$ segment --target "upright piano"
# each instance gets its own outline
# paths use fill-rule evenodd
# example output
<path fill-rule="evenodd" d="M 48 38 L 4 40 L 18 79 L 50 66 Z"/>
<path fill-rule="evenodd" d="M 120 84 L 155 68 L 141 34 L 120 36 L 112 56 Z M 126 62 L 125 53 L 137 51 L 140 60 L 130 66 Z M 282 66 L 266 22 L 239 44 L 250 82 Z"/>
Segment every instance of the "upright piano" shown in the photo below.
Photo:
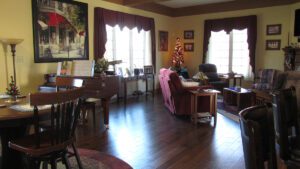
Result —
<path fill-rule="evenodd" d="M 83 83 L 85 87 L 84 97 L 87 98 L 97 98 L 101 99 L 101 105 L 103 108 L 104 120 L 104 124 L 106 128 L 109 128 L 109 105 L 111 97 L 118 93 L 119 89 L 119 76 L 113 75 L 108 75 L 104 76 L 97 76 L 93 77 L 81 76 L 62 76 L 60 77 L 66 78 L 79 79 L 83 79 L 84 81 Z M 47 83 L 39 87 L 40 92 L 47 92 L 54 91 L 55 89 L 55 83 Z"/>

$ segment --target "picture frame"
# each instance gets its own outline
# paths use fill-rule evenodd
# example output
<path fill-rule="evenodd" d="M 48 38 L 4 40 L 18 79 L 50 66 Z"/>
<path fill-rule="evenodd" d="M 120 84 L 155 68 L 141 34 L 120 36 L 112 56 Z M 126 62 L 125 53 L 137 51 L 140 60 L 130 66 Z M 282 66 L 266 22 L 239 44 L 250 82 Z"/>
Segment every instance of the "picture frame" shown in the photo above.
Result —
<path fill-rule="evenodd" d="M 184 51 L 186 52 L 190 52 L 194 51 L 194 43 L 184 43 Z"/>
<path fill-rule="evenodd" d="M 266 50 L 280 50 L 281 42 L 281 40 L 266 40 Z"/>
<path fill-rule="evenodd" d="M 168 51 L 168 32 L 166 31 L 159 31 L 159 51 Z"/>
<path fill-rule="evenodd" d="M 281 24 L 274 24 L 272 25 L 267 25 L 266 32 L 267 35 L 280 35 L 281 33 Z"/>
<path fill-rule="evenodd" d="M 146 75 L 150 74 L 154 74 L 154 67 L 151 65 L 148 65 L 144 66 L 144 74 Z"/>
<path fill-rule="evenodd" d="M 76 60 L 89 60 L 88 32 L 88 7 L 87 3 L 77 2 L 78 1 L 62 0 L 58 1 L 54 0 L 32 0 L 33 31 L 34 47 L 34 63 L 58 62 Z"/>
<path fill-rule="evenodd" d="M 184 39 L 194 39 L 194 31 L 192 30 L 185 30 L 184 33 Z"/>

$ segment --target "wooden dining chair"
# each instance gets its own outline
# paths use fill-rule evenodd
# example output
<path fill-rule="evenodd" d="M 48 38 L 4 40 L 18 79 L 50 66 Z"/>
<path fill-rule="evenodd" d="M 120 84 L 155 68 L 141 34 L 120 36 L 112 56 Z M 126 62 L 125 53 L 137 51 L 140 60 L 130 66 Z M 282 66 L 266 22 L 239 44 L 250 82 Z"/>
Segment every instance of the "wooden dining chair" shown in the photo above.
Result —
<path fill-rule="evenodd" d="M 33 112 L 34 113 L 33 117 L 34 133 L 17 140 L 13 140 L 9 142 L 9 147 L 17 151 L 21 152 L 25 154 L 28 160 L 29 168 L 38 169 L 41 162 L 50 162 L 52 169 L 56 169 L 56 161 L 61 158 L 63 162 L 66 166 L 66 168 L 70 168 L 70 166 L 67 155 L 67 147 L 74 143 L 74 133 L 76 128 L 77 122 L 79 116 L 81 105 L 81 98 L 83 95 L 84 88 L 75 88 L 65 91 L 54 92 L 48 93 L 38 93 L 30 95 L 30 105 L 34 107 Z M 46 130 L 41 130 L 40 121 L 43 120 L 50 120 L 50 127 Z M 47 119 L 40 118 L 42 114 L 47 114 L 50 110 L 50 113 Z M 49 105 L 48 109 L 42 108 L 47 105 Z"/>
<path fill-rule="evenodd" d="M 280 90 L 272 93 L 273 97 L 273 109 L 275 129 L 277 143 L 279 144 L 279 155 L 281 159 L 285 161 L 288 169 L 296 169 L 300 168 L 300 135 L 299 118 L 299 114 L 297 106 L 297 100 L 295 87 L 291 87 L 289 88 Z"/>
<path fill-rule="evenodd" d="M 77 79 L 65 77 L 58 77 L 60 76 L 56 77 L 56 90 L 58 91 L 62 89 L 63 89 L 67 90 L 75 87 L 79 87 L 83 86 L 83 80 L 81 79 Z M 87 99 L 84 99 L 82 103 L 82 107 L 81 109 L 83 121 L 84 122 L 85 117 L 89 111 L 90 110 L 92 111 L 93 115 L 93 124 L 95 127 L 96 119 L 96 102 L 92 101 L 88 101 Z"/>
<path fill-rule="evenodd" d="M 272 110 L 265 105 L 258 105 L 254 106 L 241 110 L 239 114 L 240 118 L 240 124 L 243 147 L 245 163 L 245 169 L 265 169 L 265 163 L 267 163 L 267 169 L 277 169 L 277 164 L 275 146 L 274 126 L 273 121 Z"/>

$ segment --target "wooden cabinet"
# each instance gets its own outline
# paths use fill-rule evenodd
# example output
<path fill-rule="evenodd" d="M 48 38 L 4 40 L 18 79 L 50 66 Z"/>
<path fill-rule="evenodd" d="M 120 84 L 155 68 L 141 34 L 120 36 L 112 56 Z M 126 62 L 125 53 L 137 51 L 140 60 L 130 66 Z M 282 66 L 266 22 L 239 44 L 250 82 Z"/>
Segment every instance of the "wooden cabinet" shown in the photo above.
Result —
<path fill-rule="evenodd" d="M 296 70 L 300 71 L 300 48 L 286 47 L 284 48 L 283 49 L 285 57 L 284 62 L 284 71 L 292 71 Z"/>

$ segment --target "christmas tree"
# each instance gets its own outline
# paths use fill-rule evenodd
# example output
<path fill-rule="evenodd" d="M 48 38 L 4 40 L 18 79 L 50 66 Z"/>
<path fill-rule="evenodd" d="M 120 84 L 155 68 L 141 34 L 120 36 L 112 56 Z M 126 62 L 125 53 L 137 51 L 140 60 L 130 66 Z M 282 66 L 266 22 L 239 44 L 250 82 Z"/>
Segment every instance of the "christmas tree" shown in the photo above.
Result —
<path fill-rule="evenodd" d="M 8 88 L 6 88 L 6 94 L 13 96 L 19 95 L 19 90 L 16 85 L 16 84 L 12 76 L 11 77 L 11 82 L 9 84 Z"/>
<path fill-rule="evenodd" d="M 181 45 L 180 38 L 177 38 L 176 41 L 174 52 L 173 51 L 172 58 L 173 68 L 178 71 L 181 69 L 181 64 L 185 63 L 184 62 L 183 53 L 183 49 Z"/>

